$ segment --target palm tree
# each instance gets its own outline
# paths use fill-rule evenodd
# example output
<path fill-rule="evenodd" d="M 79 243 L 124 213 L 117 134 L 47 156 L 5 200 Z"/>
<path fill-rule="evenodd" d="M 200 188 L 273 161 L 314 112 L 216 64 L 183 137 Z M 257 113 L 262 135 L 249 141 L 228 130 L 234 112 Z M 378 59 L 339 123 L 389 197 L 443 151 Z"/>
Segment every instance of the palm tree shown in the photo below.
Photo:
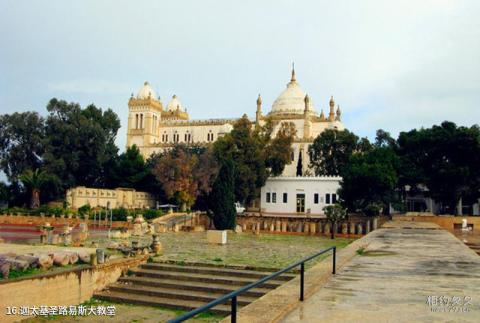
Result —
<path fill-rule="evenodd" d="M 30 207 L 33 209 L 40 207 L 40 194 L 42 187 L 46 184 L 50 177 L 46 172 L 39 169 L 33 171 L 29 169 L 23 173 L 20 177 L 20 179 L 25 187 L 31 191 L 31 202 Z"/>

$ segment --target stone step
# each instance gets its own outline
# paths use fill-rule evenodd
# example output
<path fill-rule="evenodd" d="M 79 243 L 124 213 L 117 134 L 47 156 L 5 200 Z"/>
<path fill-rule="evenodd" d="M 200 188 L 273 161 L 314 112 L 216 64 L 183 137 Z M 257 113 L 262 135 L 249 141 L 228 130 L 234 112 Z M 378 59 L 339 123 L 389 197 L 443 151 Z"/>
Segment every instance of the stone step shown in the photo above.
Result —
<path fill-rule="evenodd" d="M 130 294 L 134 294 L 165 298 L 186 300 L 203 302 L 208 303 L 224 295 L 221 293 L 213 293 L 205 291 L 195 291 L 161 287 L 151 287 L 139 285 L 134 285 L 122 283 L 116 283 L 108 287 L 108 290 L 112 292 L 120 292 Z M 244 306 L 254 301 L 256 298 L 242 295 L 238 297 L 238 304 Z M 224 304 L 231 304 L 228 302 Z"/>
<path fill-rule="evenodd" d="M 239 286 L 243 286 L 256 281 L 257 279 L 248 278 L 242 277 L 232 277 L 222 276 L 220 277 L 212 275 L 206 274 L 189 273 L 158 270 L 140 269 L 135 269 L 130 271 L 136 276 L 141 277 L 147 277 L 168 279 L 177 280 L 203 282 L 223 284 L 229 284 Z M 265 288 L 275 288 L 279 286 L 285 282 L 281 281 L 274 279 L 276 280 L 270 280 L 259 286 Z"/>
<path fill-rule="evenodd" d="M 178 309 L 188 311 L 206 304 L 204 302 L 167 298 L 133 294 L 122 292 L 112 292 L 107 290 L 100 292 L 94 294 L 94 297 L 103 300 L 149 306 L 159 306 L 167 308 Z M 222 315 L 230 315 L 230 305 L 221 304 L 216 306 L 209 310 L 209 312 Z"/>
<path fill-rule="evenodd" d="M 137 285 L 157 287 L 174 288 L 178 290 L 204 291 L 214 293 L 227 294 L 239 288 L 239 286 L 233 286 L 230 284 L 219 284 L 199 282 L 183 281 L 172 279 L 160 279 L 149 277 L 139 277 L 128 276 L 119 278 L 118 282 Z M 261 297 L 272 289 L 269 288 L 254 288 L 241 294 L 250 297 Z"/>
<path fill-rule="evenodd" d="M 160 263 L 148 263 L 141 266 L 142 269 L 158 270 L 167 271 L 183 272 L 205 274 L 213 274 L 217 276 L 225 276 L 244 277 L 257 279 L 257 280 L 271 274 L 271 272 L 258 271 L 250 270 L 244 270 L 234 269 L 219 267 L 195 266 L 185 266 L 172 264 Z M 295 277 L 295 275 L 289 274 L 282 274 L 274 279 L 284 281 L 288 281 Z"/>

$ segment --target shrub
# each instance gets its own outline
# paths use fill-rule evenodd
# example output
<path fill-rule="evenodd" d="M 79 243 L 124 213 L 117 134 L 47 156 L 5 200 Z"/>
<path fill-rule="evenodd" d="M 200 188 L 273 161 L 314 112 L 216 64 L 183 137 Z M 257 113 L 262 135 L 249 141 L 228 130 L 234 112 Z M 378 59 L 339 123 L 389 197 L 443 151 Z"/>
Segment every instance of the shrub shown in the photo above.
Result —
<path fill-rule="evenodd" d="M 78 214 L 84 216 L 86 214 L 90 213 L 91 209 L 90 205 L 88 204 L 81 206 L 78 210 Z"/>
<path fill-rule="evenodd" d="M 375 203 L 369 203 L 363 210 L 363 212 L 368 216 L 377 216 L 379 215 L 382 208 L 383 207 L 379 204 Z"/>
<path fill-rule="evenodd" d="M 120 208 L 116 209 L 112 209 L 112 217 L 113 221 L 126 221 L 128 215 L 128 211 L 124 208 Z"/>
<path fill-rule="evenodd" d="M 151 209 L 146 209 L 141 212 L 143 212 L 143 216 L 146 220 L 153 219 L 159 217 L 163 215 L 163 213 L 161 210 Z"/>

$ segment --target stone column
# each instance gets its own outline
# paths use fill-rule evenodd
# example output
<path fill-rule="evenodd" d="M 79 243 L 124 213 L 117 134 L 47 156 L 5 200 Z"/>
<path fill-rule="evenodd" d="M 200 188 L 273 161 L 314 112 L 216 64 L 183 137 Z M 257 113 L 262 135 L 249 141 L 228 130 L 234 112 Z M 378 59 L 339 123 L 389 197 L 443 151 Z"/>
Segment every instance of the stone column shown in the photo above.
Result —
<path fill-rule="evenodd" d="M 316 235 L 316 226 L 317 226 L 316 222 L 311 222 L 310 225 L 310 233 L 314 235 L 315 233 Z"/>
<path fill-rule="evenodd" d="M 326 234 L 330 234 L 330 223 L 326 222 L 328 223 L 325 223 L 323 233 Z"/>
<path fill-rule="evenodd" d="M 463 215 L 462 199 L 463 198 L 460 198 L 457 205 L 457 215 Z"/>
<path fill-rule="evenodd" d="M 343 222 L 341 225 L 342 234 L 348 234 L 348 228 L 347 223 Z"/>
<path fill-rule="evenodd" d="M 355 234 L 355 226 L 354 222 L 349 222 L 349 233 L 351 234 Z"/>
<path fill-rule="evenodd" d="M 367 220 L 365 224 L 365 232 L 367 235 L 370 231 L 370 220 Z"/>
<path fill-rule="evenodd" d="M 277 220 L 275 223 L 275 231 L 281 232 L 281 230 L 282 224 L 280 220 Z"/>
<path fill-rule="evenodd" d="M 302 226 L 302 222 L 298 222 L 297 225 L 296 232 L 297 232 L 301 233 L 303 230 Z"/>
<path fill-rule="evenodd" d="M 307 234 L 309 233 L 309 224 L 308 222 L 304 222 L 303 225 L 303 232 Z"/>
<path fill-rule="evenodd" d="M 361 234 L 359 235 L 363 234 L 363 232 L 362 223 L 358 223 L 357 226 L 357 234 Z"/>
<path fill-rule="evenodd" d="M 373 217 L 372 224 L 372 231 L 377 229 L 378 227 L 378 219 L 376 216 L 374 219 Z"/>
<path fill-rule="evenodd" d="M 270 230 L 271 232 L 275 231 L 275 228 L 273 222 L 270 224 Z"/>
<path fill-rule="evenodd" d="M 281 226 L 281 232 L 287 232 L 287 227 L 288 223 L 286 221 L 282 221 Z"/>
<path fill-rule="evenodd" d="M 263 223 L 263 230 L 266 231 L 269 229 L 269 228 L 268 224 L 266 220 L 264 220 Z"/>

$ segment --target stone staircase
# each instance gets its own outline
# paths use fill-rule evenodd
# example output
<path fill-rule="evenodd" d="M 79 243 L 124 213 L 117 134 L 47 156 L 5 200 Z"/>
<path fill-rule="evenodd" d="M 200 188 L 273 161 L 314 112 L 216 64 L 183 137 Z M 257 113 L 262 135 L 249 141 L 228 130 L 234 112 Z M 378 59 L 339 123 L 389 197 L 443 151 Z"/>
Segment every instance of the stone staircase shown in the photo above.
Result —
<path fill-rule="evenodd" d="M 480 255 L 480 244 L 470 243 L 465 243 L 465 244 L 479 255 Z"/>
<path fill-rule="evenodd" d="M 145 264 L 131 271 L 128 276 L 121 277 L 117 282 L 109 286 L 104 290 L 95 294 L 95 298 L 111 301 L 150 306 L 156 306 L 184 310 L 194 309 L 261 278 L 273 272 L 272 271 L 260 270 L 250 270 L 204 264 L 187 265 L 171 263 L 163 263 L 155 262 Z M 283 274 L 267 282 L 240 295 L 237 301 L 240 308 L 247 305 L 268 292 L 295 277 L 295 274 Z M 230 312 L 230 302 L 213 307 L 210 312 L 227 316 Z"/>

